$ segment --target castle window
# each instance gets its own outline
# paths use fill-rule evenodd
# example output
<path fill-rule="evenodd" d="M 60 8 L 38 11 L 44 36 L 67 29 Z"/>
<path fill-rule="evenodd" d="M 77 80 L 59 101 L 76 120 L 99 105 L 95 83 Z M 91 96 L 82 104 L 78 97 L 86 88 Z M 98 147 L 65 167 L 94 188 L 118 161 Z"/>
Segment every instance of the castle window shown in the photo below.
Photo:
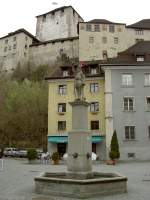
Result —
<path fill-rule="evenodd" d="M 144 33 L 142 29 L 136 29 L 135 32 L 136 35 L 143 35 Z"/>
<path fill-rule="evenodd" d="M 7 52 L 7 47 L 5 47 L 4 50 L 4 52 Z"/>
<path fill-rule="evenodd" d="M 95 32 L 100 32 L 100 25 L 99 24 L 95 24 L 94 27 Z"/>
<path fill-rule="evenodd" d="M 5 42 L 5 44 L 8 44 L 8 39 L 6 39 Z"/>
<path fill-rule="evenodd" d="M 115 28 L 114 25 L 109 25 L 109 32 L 114 33 L 115 32 Z"/>
<path fill-rule="evenodd" d="M 92 27 L 91 24 L 86 24 L 86 31 L 92 31 Z"/>
<path fill-rule="evenodd" d="M 45 22 L 46 20 L 46 15 L 43 15 L 42 21 Z"/>
<path fill-rule="evenodd" d="M 16 37 L 13 37 L 13 41 L 16 41 Z"/>

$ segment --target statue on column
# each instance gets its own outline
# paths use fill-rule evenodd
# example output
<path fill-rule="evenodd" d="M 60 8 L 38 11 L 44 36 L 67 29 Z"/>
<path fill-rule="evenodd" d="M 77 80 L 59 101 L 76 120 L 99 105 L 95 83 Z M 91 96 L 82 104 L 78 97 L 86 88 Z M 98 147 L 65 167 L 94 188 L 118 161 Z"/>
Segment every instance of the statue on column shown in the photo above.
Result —
<path fill-rule="evenodd" d="M 85 101 L 84 94 L 84 90 L 85 82 L 84 84 L 85 80 L 85 76 L 82 71 L 80 64 L 79 64 L 76 69 L 75 74 L 75 80 L 74 84 L 75 90 L 75 99 L 78 100 Z"/>

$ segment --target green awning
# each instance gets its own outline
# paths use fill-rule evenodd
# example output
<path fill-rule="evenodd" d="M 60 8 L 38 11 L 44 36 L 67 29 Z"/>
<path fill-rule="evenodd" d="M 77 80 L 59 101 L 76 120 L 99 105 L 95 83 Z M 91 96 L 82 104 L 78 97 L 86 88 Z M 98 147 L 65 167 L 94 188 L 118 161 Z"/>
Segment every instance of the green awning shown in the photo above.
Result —
<path fill-rule="evenodd" d="M 48 142 L 55 143 L 68 143 L 68 136 L 48 136 Z M 101 143 L 99 142 L 103 141 L 104 137 L 105 136 L 92 136 L 92 143 Z"/>

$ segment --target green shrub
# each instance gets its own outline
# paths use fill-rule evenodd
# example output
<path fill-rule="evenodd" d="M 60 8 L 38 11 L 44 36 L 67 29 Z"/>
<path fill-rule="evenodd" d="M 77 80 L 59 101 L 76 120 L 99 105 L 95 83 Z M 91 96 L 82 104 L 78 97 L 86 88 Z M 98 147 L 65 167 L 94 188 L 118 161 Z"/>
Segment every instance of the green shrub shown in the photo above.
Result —
<path fill-rule="evenodd" d="M 27 154 L 28 161 L 29 160 L 33 160 L 37 159 L 37 155 L 38 157 L 36 149 L 31 148 L 33 149 L 28 149 Z"/>
<path fill-rule="evenodd" d="M 60 159 L 59 153 L 58 152 L 54 152 L 51 157 L 52 160 L 55 161 L 56 161 Z"/>
<path fill-rule="evenodd" d="M 112 160 L 117 159 L 121 158 L 120 157 L 119 147 L 117 135 L 116 131 L 115 129 L 111 140 L 111 142 L 109 156 Z"/>

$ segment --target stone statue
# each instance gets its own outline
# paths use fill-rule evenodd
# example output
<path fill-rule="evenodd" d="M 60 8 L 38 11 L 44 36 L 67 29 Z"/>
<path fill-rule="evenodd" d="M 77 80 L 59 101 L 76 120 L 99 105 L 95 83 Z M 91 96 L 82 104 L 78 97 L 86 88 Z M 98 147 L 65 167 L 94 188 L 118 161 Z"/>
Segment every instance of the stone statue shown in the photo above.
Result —
<path fill-rule="evenodd" d="M 84 81 L 85 77 L 83 73 L 80 65 L 78 65 L 75 73 L 75 80 L 74 84 L 75 90 L 75 96 L 76 100 L 83 100 L 81 101 L 85 100 L 84 95 L 84 85 L 85 85 Z"/>

